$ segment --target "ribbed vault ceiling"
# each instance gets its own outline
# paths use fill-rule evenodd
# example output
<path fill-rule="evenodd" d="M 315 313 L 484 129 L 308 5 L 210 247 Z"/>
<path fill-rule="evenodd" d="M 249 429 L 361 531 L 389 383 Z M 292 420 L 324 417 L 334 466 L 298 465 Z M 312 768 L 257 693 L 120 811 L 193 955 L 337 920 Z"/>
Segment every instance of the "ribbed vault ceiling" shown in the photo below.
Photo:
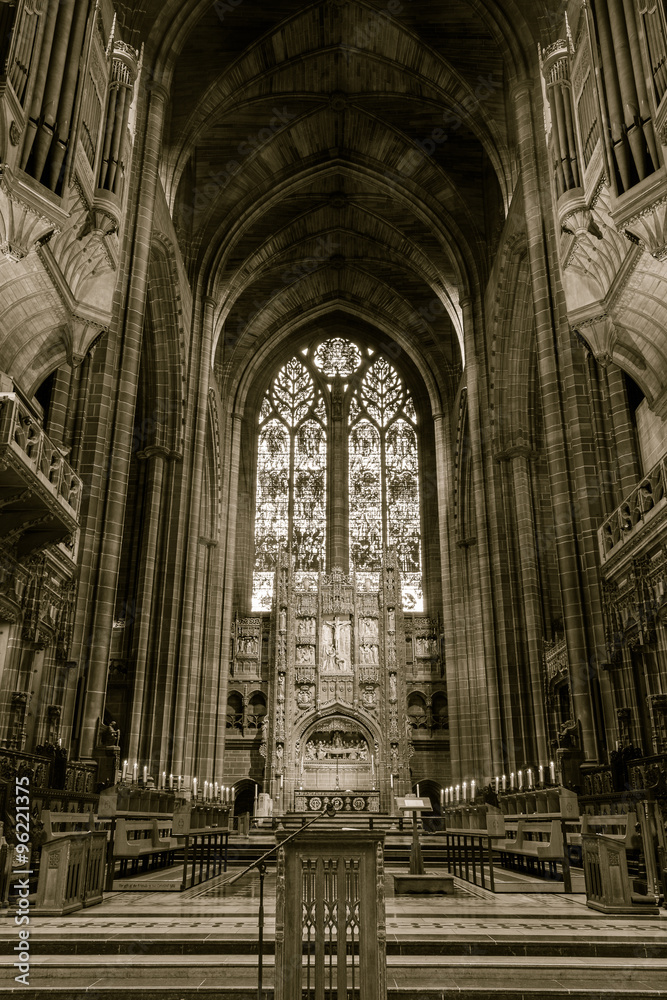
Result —
<path fill-rule="evenodd" d="M 512 83 L 528 73 L 534 76 L 538 40 L 551 40 L 559 14 L 540 3 L 473 0 L 366 2 L 347 0 L 269 5 L 253 0 L 222 0 L 218 3 L 146 3 L 142 10 L 125 4 L 125 31 L 147 41 L 146 64 L 171 90 L 161 175 L 191 279 L 218 302 L 216 321 L 217 358 L 227 368 L 238 365 L 276 330 L 342 310 L 350 320 L 417 335 L 445 368 L 461 361 L 460 297 L 483 289 L 517 177 L 509 91 Z"/>

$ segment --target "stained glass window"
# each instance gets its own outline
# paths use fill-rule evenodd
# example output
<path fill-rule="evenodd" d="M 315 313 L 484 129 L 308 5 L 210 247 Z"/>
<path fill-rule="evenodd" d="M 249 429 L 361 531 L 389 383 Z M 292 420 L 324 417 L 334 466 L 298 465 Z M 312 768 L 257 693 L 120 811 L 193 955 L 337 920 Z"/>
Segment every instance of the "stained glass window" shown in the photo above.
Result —
<path fill-rule="evenodd" d="M 423 611 L 421 564 L 421 546 L 416 415 L 413 402 L 397 372 L 384 357 L 378 357 L 368 368 L 349 408 L 349 501 L 350 557 L 355 569 L 363 574 L 380 569 L 383 544 L 395 547 L 401 569 L 403 610 Z"/>
<path fill-rule="evenodd" d="M 293 358 L 276 375 L 263 401 L 260 413 L 255 520 L 255 556 L 252 605 L 253 610 L 265 610 L 271 607 L 276 559 L 279 547 L 289 547 L 295 559 L 295 570 L 314 575 L 323 564 L 326 527 L 326 412 L 320 390 L 316 389 L 311 374 L 299 359 Z"/>
<path fill-rule="evenodd" d="M 376 587 L 384 546 L 395 547 L 402 573 L 403 609 L 422 611 L 421 554 L 417 420 L 413 402 L 397 370 L 380 353 L 337 336 L 306 347 L 278 371 L 262 401 L 259 420 L 253 589 L 253 610 L 270 609 L 278 547 L 287 547 L 293 554 L 295 571 L 301 584 L 324 568 L 327 536 L 327 460 L 330 448 L 330 466 L 333 476 L 329 502 L 348 506 L 350 569 Z M 347 428 L 347 462 L 343 450 L 343 427 Z"/>

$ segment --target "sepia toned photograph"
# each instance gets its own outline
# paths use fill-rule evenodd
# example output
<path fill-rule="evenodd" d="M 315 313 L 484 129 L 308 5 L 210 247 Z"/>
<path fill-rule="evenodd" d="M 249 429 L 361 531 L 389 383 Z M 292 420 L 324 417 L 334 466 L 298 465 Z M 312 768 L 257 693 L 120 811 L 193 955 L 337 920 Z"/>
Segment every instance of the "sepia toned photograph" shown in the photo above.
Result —
<path fill-rule="evenodd" d="M 0 1000 L 667 1000 L 667 0 L 0 0 Z"/>

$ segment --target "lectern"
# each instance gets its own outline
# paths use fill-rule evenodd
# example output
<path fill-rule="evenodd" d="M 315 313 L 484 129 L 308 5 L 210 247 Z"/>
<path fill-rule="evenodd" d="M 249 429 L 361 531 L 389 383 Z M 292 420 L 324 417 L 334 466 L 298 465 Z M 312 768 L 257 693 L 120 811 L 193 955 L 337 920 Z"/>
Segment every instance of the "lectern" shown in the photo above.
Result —
<path fill-rule="evenodd" d="M 386 1000 L 386 935 L 384 889 L 383 833 L 359 830 L 321 830 L 305 834 L 278 848 L 276 869 L 275 1000 L 346 1000 L 350 995 L 365 1000 Z M 287 834 L 278 834 L 279 844 Z"/>

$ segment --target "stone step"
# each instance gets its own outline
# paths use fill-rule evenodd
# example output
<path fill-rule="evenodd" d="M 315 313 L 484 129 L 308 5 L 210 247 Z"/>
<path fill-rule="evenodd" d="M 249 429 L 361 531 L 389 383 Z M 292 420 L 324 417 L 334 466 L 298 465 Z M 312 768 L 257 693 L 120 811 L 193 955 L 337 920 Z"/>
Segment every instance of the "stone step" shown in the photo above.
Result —
<path fill-rule="evenodd" d="M 537 966 L 533 958 L 477 956 L 473 963 L 468 956 L 417 956 L 388 957 L 387 968 L 388 1000 L 402 1000 L 410 997 L 422 1000 L 442 1000 L 455 992 L 457 999 L 493 997 L 502 1000 L 568 997 L 572 1000 L 631 997 L 667 998 L 667 960 L 601 959 L 563 957 L 542 959 Z M 102 963 L 98 957 L 75 956 L 65 957 L 40 954 L 31 960 L 30 986 L 15 986 L 12 959 L 5 956 L 0 963 L 0 1000 L 18 995 L 29 998 L 50 994 L 73 1000 L 106 1000 L 111 997 L 184 1000 L 221 997 L 225 1000 L 256 995 L 257 961 L 255 956 L 198 955 L 194 956 L 163 956 L 158 960 L 142 954 L 106 957 Z M 270 956 L 264 961 L 267 996 L 272 996 L 273 960 Z"/>

